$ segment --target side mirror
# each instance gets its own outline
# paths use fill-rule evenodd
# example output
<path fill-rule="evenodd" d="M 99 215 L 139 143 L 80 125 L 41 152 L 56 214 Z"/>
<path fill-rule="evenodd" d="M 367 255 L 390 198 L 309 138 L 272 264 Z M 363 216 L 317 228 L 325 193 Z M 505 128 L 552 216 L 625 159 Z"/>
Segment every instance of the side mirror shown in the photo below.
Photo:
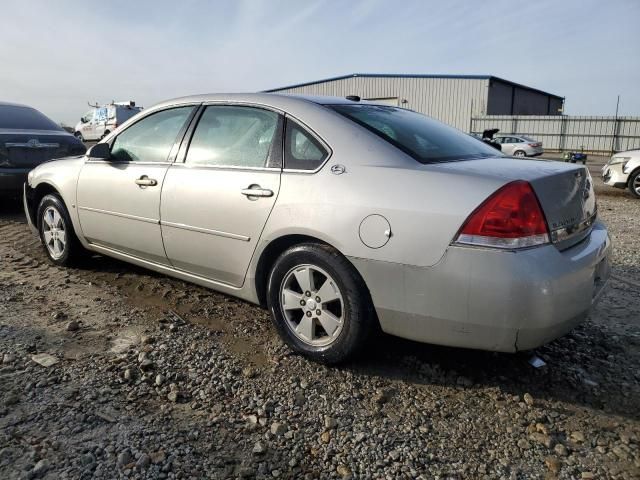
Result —
<path fill-rule="evenodd" d="M 110 145 L 107 143 L 98 143 L 89 149 L 87 156 L 91 158 L 104 160 L 108 160 L 111 158 Z"/>

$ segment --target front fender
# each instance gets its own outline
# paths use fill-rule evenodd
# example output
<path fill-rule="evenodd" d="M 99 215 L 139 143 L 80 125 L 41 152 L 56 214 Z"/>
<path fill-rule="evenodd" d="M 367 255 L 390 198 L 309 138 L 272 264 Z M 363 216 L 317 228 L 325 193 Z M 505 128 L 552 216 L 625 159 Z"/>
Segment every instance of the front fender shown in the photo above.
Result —
<path fill-rule="evenodd" d="M 85 160 L 85 156 L 80 156 L 51 161 L 40 165 L 30 172 L 24 191 L 25 212 L 29 216 L 33 227 L 37 227 L 36 215 L 39 202 L 43 196 L 54 191 L 61 197 L 69 213 L 76 235 L 82 244 L 86 246 L 86 241 L 84 240 L 76 206 L 76 199 L 77 181 Z"/>

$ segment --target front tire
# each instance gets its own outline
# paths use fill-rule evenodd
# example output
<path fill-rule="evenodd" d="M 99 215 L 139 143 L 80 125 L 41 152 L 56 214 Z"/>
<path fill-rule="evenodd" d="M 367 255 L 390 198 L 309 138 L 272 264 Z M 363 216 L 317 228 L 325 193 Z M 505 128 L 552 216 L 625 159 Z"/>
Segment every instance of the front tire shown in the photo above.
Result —
<path fill-rule="evenodd" d="M 82 142 L 84 142 L 85 141 L 83 136 L 81 132 L 78 131 L 74 133 L 75 138 L 76 138 Z"/>
<path fill-rule="evenodd" d="M 632 173 L 629 178 L 628 183 L 628 188 L 631 194 L 636 198 L 640 198 L 640 169 L 638 169 Z"/>
<path fill-rule="evenodd" d="M 277 331 L 286 344 L 293 350 L 315 361 L 327 364 L 336 364 L 354 357 L 366 343 L 374 327 L 374 317 L 369 294 L 359 274 L 350 262 L 333 248 L 322 244 L 306 243 L 289 248 L 276 260 L 268 279 L 267 304 Z"/>
<path fill-rule="evenodd" d="M 52 262 L 57 265 L 64 266 L 70 265 L 79 259 L 85 251 L 77 238 L 68 212 L 61 198 L 55 194 L 49 194 L 42 198 L 38 207 L 37 216 L 37 224 L 40 237 L 47 255 Z"/>

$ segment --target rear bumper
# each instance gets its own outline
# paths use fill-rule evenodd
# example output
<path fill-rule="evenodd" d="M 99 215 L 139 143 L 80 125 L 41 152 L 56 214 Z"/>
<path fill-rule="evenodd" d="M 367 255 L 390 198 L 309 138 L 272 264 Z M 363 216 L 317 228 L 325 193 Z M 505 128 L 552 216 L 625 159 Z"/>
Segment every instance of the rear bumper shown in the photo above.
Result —
<path fill-rule="evenodd" d="M 609 165 L 608 164 L 603 167 L 601 172 L 603 181 L 605 184 L 616 188 L 626 188 L 628 181 L 629 174 L 623 173 L 623 164 L 619 164 Z"/>
<path fill-rule="evenodd" d="M 450 247 L 441 261 L 433 267 L 424 268 L 360 259 L 350 258 L 363 277 L 370 291 L 383 330 L 388 333 L 421 342 L 496 351 L 512 352 L 531 349 L 546 343 L 566 333 L 585 319 L 606 285 L 609 275 L 610 238 L 603 223 L 597 222 L 588 238 L 564 252 L 551 245 L 515 252 L 455 246 Z"/>
<path fill-rule="evenodd" d="M 28 173 L 32 168 L 0 168 L 0 193 L 7 194 L 19 194 L 22 190 L 22 185 L 26 182 Z"/>

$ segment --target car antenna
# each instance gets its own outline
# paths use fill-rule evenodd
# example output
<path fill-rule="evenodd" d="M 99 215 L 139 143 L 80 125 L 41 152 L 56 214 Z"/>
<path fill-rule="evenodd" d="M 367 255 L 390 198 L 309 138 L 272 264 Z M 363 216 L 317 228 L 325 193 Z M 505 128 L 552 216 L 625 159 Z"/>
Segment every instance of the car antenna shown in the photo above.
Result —
<path fill-rule="evenodd" d="M 361 99 L 361 97 L 357 95 L 347 95 L 345 98 L 352 101 L 359 102 Z"/>

